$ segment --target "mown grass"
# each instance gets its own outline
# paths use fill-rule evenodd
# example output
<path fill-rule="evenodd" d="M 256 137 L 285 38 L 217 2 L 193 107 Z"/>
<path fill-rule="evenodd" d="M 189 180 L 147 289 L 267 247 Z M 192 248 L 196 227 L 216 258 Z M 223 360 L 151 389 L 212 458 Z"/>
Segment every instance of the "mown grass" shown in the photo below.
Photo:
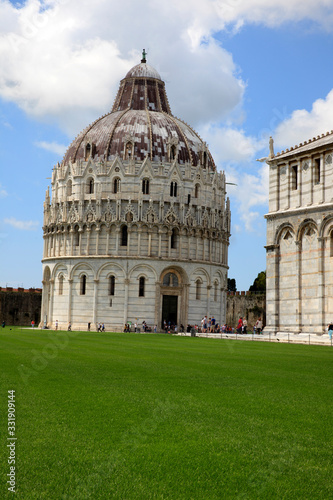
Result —
<path fill-rule="evenodd" d="M 0 497 L 8 498 L 6 475 L 8 471 L 6 442 L 7 434 L 7 390 L 16 390 L 17 432 L 16 499 L 231 499 L 333 499 L 332 472 L 333 385 L 332 364 L 333 349 L 326 347 L 219 340 L 153 335 L 48 332 L 5 328 L 0 331 L 0 406 L 2 471 L 0 489 Z"/>

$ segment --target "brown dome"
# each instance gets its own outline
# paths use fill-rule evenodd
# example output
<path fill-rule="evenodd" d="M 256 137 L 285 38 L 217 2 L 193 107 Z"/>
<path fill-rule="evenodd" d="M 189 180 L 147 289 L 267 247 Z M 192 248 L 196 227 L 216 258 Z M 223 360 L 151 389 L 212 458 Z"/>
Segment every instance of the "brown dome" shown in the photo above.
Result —
<path fill-rule="evenodd" d="M 131 69 L 121 83 L 111 112 L 98 119 L 84 130 L 71 144 L 64 157 L 64 164 L 86 158 L 86 146 L 88 145 L 93 159 L 104 158 L 110 161 L 118 155 L 124 159 L 127 142 L 133 144 L 133 157 L 135 161 L 143 161 L 147 155 L 152 161 L 165 162 L 170 161 L 170 147 L 175 148 L 175 157 L 180 164 L 188 162 L 195 166 L 201 163 L 209 169 L 215 169 L 214 161 L 209 152 L 206 145 L 194 130 L 188 125 L 172 115 L 165 89 L 165 85 L 157 71 L 144 61 Z"/>

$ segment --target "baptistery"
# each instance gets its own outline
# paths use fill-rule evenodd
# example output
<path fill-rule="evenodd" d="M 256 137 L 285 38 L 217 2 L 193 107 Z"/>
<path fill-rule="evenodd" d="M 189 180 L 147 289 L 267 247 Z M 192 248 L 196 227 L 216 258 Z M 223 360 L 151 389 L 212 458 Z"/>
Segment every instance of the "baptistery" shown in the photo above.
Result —
<path fill-rule="evenodd" d="M 52 173 L 51 190 L 47 189 L 44 205 L 44 225 L 42 325 L 53 328 L 57 322 L 59 328 L 87 329 L 88 322 L 92 327 L 103 322 L 107 330 L 120 331 L 126 323 L 145 323 L 160 330 L 165 323 L 178 326 L 199 323 L 203 316 L 213 316 L 220 323 L 225 321 L 229 239 L 230 235 L 230 205 L 226 195 L 225 172 L 218 171 L 207 145 L 189 125 L 172 114 L 163 81 L 157 71 L 147 63 L 144 51 L 141 63 L 133 67 L 121 82 L 111 111 L 99 118 L 76 137 L 69 147 L 62 161 L 55 166 Z"/>

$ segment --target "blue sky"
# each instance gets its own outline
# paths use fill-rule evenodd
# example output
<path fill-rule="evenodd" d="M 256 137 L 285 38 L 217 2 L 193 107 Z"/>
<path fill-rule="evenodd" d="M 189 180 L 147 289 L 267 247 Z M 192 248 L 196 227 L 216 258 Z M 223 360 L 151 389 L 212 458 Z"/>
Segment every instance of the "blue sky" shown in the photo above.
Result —
<path fill-rule="evenodd" d="M 43 203 L 53 165 L 60 160 L 70 142 L 86 125 L 111 108 L 120 80 L 132 66 L 138 63 L 144 46 L 148 53 L 148 62 L 158 70 L 164 80 L 173 113 L 191 124 L 208 144 L 220 171 L 225 170 L 228 181 L 238 185 L 229 187 L 232 215 L 232 233 L 229 250 L 229 277 L 236 279 L 238 290 L 247 290 L 259 272 L 265 269 L 265 252 L 266 224 L 263 216 L 268 210 L 268 171 L 266 165 L 255 160 L 268 154 L 268 137 L 274 136 L 276 152 L 333 128 L 333 33 L 333 1 L 318 0 L 315 9 L 309 0 L 272 0 L 268 3 L 261 0 L 193 0 L 147 1 L 144 6 L 132 0 L 100 0 L 96 5 L 85 0 L 78 3 L 72 0 L 12 2 L 0 0 L 0 286 L 41 287 L 41 276 Z"/>

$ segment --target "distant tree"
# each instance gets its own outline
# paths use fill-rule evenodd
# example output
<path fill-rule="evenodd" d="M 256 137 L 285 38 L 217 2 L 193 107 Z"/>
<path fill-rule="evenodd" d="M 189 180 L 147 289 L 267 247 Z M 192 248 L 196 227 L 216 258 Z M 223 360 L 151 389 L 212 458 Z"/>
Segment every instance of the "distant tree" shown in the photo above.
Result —
<path fill-rule="evenodd" d="M 229 279 L 229 277 L 227 281 L 228 291 L 231 292 L 235 292 L 237 290 L 236 285 L 236 280 L 234 279 Z"/>
<path fill-rule="evenodd" d="M 260 272 L 255 280 L 254 279 L 253 285 L 250 286 L 249 291 L 258 292 L 265 292 L 266 290 L 266 271 L 261 271 L 263 272 Z"/>

